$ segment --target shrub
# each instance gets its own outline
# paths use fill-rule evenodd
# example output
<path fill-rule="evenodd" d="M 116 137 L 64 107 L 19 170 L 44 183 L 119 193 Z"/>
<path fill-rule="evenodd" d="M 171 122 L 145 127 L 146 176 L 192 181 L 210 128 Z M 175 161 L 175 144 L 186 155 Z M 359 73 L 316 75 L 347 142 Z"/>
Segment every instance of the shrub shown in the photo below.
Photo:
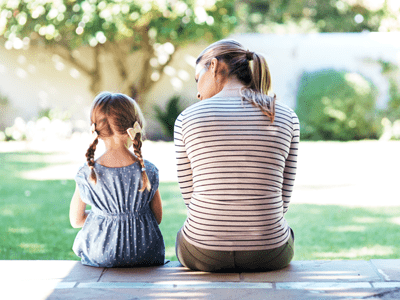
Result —
<path fill-rule="evenodd" d="M 381 72 L 388 81 L 389 85 L 389 100 L 386 109 L 381 112 L 382 117 L 383 133 L 381 137 L 382 140 L 400 140 L 400 94 L 399 67 L 394 63 L 382 60 L 377 60 L 381 65 Z"/>
<path fill-rule="evenodd" d="M 0 140 L 11 141 L 20 141 L 24 140 L 33 141 L 41 141 L 50 140 L 65 139 L 71 137 L 72 133 L 72 125 L 71 121 L 58 119 L 59 118 L 50 119 L 47 117 L 42 117 L 34 121 L 25 122 L 21 117 L 17 117 L 14 122 L 13 126 L 7 128 L 3 134 L 0 133 Z"/>
<path fill-rule="evenodd" d="M 172 139 L 174 134 L 174 124 L 176 119 L 183 110 L 180 106 L 180 96 L 174 96 L 168 100 L 165 112 L 164 110 L 163 112 L 159 106 L 155 106 L 154 108 L 156 113 L 156 117 L 163 127 L 165 134 L 167 139 Z"/>
<path fill-rule="evenodd" d="M 329 69 L 308 73 L 303 73 L 300 82 L 297 95 L 297 107 L 296 112 L 300 120 L 301 128 L 301 138 L 307 140 L 338 140 L 342 141 L 368 139 L 377 139 L 380 133 L 381 127 L 375 107 L 377 92 L 372 83 L 359 74 Z"/>

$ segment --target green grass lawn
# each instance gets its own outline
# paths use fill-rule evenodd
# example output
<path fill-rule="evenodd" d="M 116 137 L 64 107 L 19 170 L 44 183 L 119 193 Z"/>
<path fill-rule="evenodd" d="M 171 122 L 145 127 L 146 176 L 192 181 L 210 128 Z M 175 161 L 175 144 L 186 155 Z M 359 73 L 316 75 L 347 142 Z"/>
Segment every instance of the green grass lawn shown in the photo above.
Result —
<path fill-rule="evenodd" d="M 77 260 L 71 248 L 78 229 L 71 228 L 68 217 L 70 200 L 76 186 L 74 180 L 53 180 L 39 181 L 23 179 L 22 175 L 24 171 L 34 170 L 48 166 L 45 153 L 0 153 L 0 259 L 27 259 L 31 260 L 42 259 L 58 259 Z M 295 260 L 334 259 L 352 259 L 397 258 L 400 251 L 400 207 L 389 207 L 361 208 L 327 205 L 292 204 L 287 215 L 288 220 L 295 233 Z M 165 240 L 167 258 L 176 260 L 174 246 L 176 234 L 186 218 L 185 207 L 181 198 L 177 183 L 160 183 L 160 191 L 162 196 L 164 213 L 161 229 Z"/>

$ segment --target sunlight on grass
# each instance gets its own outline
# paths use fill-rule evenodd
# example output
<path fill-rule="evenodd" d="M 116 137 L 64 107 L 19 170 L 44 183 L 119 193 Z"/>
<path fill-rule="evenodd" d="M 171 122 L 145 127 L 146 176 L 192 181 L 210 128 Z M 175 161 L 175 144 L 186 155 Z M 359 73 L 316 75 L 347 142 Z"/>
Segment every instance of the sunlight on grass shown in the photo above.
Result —
<path fill-rule="evenodd" d="M 27 228 L 24 227 L 20 228 L 8 228 L 8 232 L 11 233 L 18 233 L 23 234 L 32 233 L 34 230 L 31 228 Z"/>
<path fill-rule="evenodd" d="M 76 232 L 77 230 L 73 228 L 68 228 L 70 229 L 64 229 L 63 232 L 67 234 L 76 234 Z"/>
<path fill-rule="evenodd" d="M 397 217 L 390 219 L 390 222 L 394 224 L 400 225 L 400 217 Z"/>
<path fill-rule="evenodd" d="M 383 256 L 395 254 L 394 253 L 393 247 L 389 246 L 385 246 L 375 245 L 374 246 L 368 247 L 356 248 L 352 248 L 348 250 L 343 250 L 339 252 L 332 252 L 316 253 L 314 254 L 316 257 L 328 259 L 342 258 L 347 259 L 354 259 L 358 257 L 373 256 Z"/>
<path fill-rule="evenodd" d="M 33 243 L 22 243 L 18 246 L 21 248 L 25 250 L 30 253 L 44 253 L 46 252 L 45 247 L 46 249 L 45 245 L 41 244 Z"/>
<path fill-rule="evenodd" d="M 170 247 L 166 247 L 165 252 L 165 257 L 167 258 L 171 258 L 175 257 L 175 246 L 168 246 Z"/>
<path fill-rule="evenodd" d="M 361 232 L 366 230 L 366 226 L 353 225 L 350 225 L 346 226 L 342 226 L 332 227 L 328 227 L 328 231 L 335 232 Z"/>
<path fill-rule="evenodd" d="M 4 208 L 1 212 L 0 210 L 0 214 L 4 216 L 14 216 L 14 214 L 13 210 Z"/>
<path fill-rule="evenodd" d="M 367 217 L 354 217 L 353 220 L 354 222 L 359 223 L 377 223 L 382 221 L 382 219 L 381 218 Z"/>

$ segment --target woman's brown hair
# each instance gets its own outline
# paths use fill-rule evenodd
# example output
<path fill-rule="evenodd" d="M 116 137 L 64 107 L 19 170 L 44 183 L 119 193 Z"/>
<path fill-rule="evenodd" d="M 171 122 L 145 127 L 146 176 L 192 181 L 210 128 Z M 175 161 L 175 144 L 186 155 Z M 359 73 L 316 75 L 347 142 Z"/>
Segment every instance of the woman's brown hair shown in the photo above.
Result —
<path fill-rule="evenodd" d="M 98 138 L 103 138 L 112 136 L 116 133 L 122 135 L 127 134 L 127 129 L 134 127 L 135 122 L 138 122 L 142 129 L 144 126 L 144 119 L 138 104 L 131 98 L 123 94 L 118 93 L 102 92 L 94 99 L 91 109 L 90 118 L 96 132 L 97 136 L 87 151 L 86 156 L 88 165 L 91 170 L 90 179 L 93 183 L 97 184 L 97 176 L 94 167 L 94 155 L 98 142 Z M 142 179 L 143 179 L 141 191 L 142 191 L 146 188 L 150 191 L 150 183 L 145 170 L 144 162 L 141 151 L 143 131 L 136 134 L 133 141 L 133 149 L 142 169 Z"/>
<path fill-rule="evenodd" d="M 275 108 L 276 94 L 272 97 L 267 94 L 271 91 L 271 77 L 268 65 L 264 57 L 258 53 L 249 51 L 243 47 L 240 43 L 230 39 L 226 40 L 221 40 L 210 45 L 200 54 L 196 61 L 196 65 L 201 62 L 208 68 L 213 58 L 225 63 L 228 67 L 227 74 L 222 74 L 228 77 L 234 76 L 243 83 L 244 87 L 241 90 L 242 100 L 248 101 L 258 108 L 273 121 L 275 116 Z"/>

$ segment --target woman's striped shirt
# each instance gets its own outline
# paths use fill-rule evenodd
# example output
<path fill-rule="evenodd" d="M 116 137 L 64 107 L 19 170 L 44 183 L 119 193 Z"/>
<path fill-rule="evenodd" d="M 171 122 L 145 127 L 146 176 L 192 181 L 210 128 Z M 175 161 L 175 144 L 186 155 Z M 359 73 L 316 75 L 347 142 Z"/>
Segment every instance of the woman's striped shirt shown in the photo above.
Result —
<path fill-rule="evenodd" d="M 214 97 L 199 102 L 184 110 L 176 120 L 174 137 L 177 160 L 178 179 L 182 195 L 188 210 L 182 232 L 187 240 L 195 246 L 211 250 L 230 251 L 266 250 L 276 248 L 286 243 L 289 237 L 290 231 L 284 216 L 288 209 L 295 178 L 299 140 L 299 122 L 295 112 L 283 104 L 277 103 L 274 123 L 256 107 L 240 98 L 218 98 Z"/>

